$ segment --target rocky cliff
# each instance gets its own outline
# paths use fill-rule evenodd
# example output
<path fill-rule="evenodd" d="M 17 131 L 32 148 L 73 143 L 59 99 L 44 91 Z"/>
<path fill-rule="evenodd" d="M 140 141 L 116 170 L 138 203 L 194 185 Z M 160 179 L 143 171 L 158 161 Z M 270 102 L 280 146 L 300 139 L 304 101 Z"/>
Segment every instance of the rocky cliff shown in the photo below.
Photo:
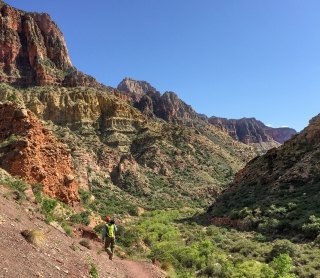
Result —
<path fill-rule="evenodd" d="M 63 84 L 67 86 L 86 85 L 101 86 L 93 78 L 79 72 L 74 69 L 71 62 L 63 35 L 59 28 L 52 20 L 48 14 L 30 13 L 21 11 L 1 2 L 0 9 L 0 82 L 4 82 L 21 85 L 45 85 L 50 84 L 55 85 L 59 85 Z"/>
<path fill-rule="evenodd" d="M 209 123 L 218 127 L 224 130 L 235 139 L 240 141 L 246 144 L 254 143 L 269 142 L 273 140 L 281 144 L 282 144 L 293 136 L 297 133 L 294 129 L 288 128 L 272 128 L 265 125 L 260 121 L 259 121 L 254 118 L 230 119 L 216 117 L 212 117 L 208 119 Z"/>
<path fill-rule="evenodd" d="M 117 89 L 120 91 L 129 93 L 135 101 L 139 101 L 146 93 L 150 91 L 155 92 L 156 90 L 151 84 L 145 81 L 138 81 L 128 77 L 126 78 L 125 78 L 118 84 Z"/>
<path fill-rule="evenodd" d="M 12 175 L 21 177 L 22 179 L 31 184 L 41 184 L 43 187 L 43 192 L 51 197 L 59 199 L 71 205 L 79 201 L 78 194 L 78 186 L 75 180 L 76 176 L 73 169 L 71 161 L 71 156 L 66 146 L 58 142 L 50 131 L 40 123 L 38 119 L 28 110 L 12 104 L 0 104 L 0 167 L 4 169 Z"/>
<path fill-rule="evenodd" d="M 209 123 L 225 131 L 236 140 L 240 141 L 244 143 L 252 146 L 256 149 L 258 153 L 263 154 L 268 150 L 274 147 L 278 147 L 297 133 L 294 129 L 288 128 L 272 128 L 267 126 L 254 118 L 230 119 L 216 117 L 212 117 L 208 119 Z"/>
<path fill-rule="evenodd" d="M 301 230 L 303 223 L 307 221 L 310 215 L 319 215 L 316 208 L 319 206 L 320 172 L 319 162 L 320 158 L 320 117 L 319 115 L 310 121 L 309 126 L 300 133 L 284 143 L 280 148 L 269 150 L 265 155 L 256 158 L 249 162 L 244 169 L 237 173 L 233 183 L 223 193 L 213 205 L 210 209 L 210 215 L 215 216 L 236 216 L 235 212 L 243 211 L 246 207 L 253 210 L 259 209 L 260 216 L 268 217 L 272 216 L 277 219 L 281 217 L 286 220 L 286 224 L 287 228 L 297 228 Z M 281 207 L 282 212 L 277 211 L 277 207 Z M 275 227 L 280 229 L 283 227 Z"/>
<path fill-rule="evenodd" d="M 155 88 L 145 81 L 138 81 L 130 78 L 126 78 L 121 81 L 117 88 L 123 92 L 130 94 L 132 101 L 133 105 L 137 108 L 144 114 L 150 117 L 154 116 L 163 119 L 168 122 L 173 123 L 192 125 L 199 123 L 204 124 L 206 120 L 202 116 L 195 112 L 191 106 L 187 104 L 183 101 L 173 92 L 166 92 L 162 94 L 158 91 Z"/>

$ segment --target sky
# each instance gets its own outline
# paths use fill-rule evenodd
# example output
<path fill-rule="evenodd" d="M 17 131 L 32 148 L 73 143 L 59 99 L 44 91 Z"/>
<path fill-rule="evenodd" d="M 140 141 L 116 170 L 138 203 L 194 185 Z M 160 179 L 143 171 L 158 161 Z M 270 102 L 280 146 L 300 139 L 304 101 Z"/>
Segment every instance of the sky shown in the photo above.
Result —
<path fill-rule="evenodd" d="M 176 92 L 180 98 L 193 107 L 197 112 L 212 116 L 231 118 L 254 117 L 273 127 L 289 126 L 299 131 L 304 128 L 312 117 L 320 113 L 320 1 L 316 0 L 154 0 L 56 0 L 52 1 L 34 0 L 6 0 L 8 4 L 23 10 L 49 13 L 64 34 L 73 65 L 82 71 L 93 76 L 99 81 L 114 88 L 125 77 L 148 81 L 161 92 L 170 91 Z"/>

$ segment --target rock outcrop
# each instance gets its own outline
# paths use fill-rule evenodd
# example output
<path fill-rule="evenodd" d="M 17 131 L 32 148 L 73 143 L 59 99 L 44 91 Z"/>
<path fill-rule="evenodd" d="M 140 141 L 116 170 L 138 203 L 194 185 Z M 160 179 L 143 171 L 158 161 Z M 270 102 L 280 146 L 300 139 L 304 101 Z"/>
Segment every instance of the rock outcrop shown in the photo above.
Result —
<path fill-rule="evenodd" d="M 95 79 L 77 71 L 73 68 L 62 32 L 52 20 L 48 14 L 30 13 L 21 11 L 1 2 L 0 9 L 0 82 L 3 82 L 25 86 L 32 85 L 53 85 L 80 86 L 85 85 L 102 86 Z"/>
<path fill-rule="evenodd" d="M 158 91 L 146 81 L 137 81 L 130 78 L 126 78 L 121 81 L 117 88 L 121 91 L 125 93 L 130 95 L 132 100 L 133 105 L 137 108 L 144 114 L 150 117 L 154 116 L 162 119 L 168 122 L 173 123 L 185 124 L 189 125 L 193 125 L 197 123 L 204 123 L 203 117 L 194 111 L 192 107 L 184 102 L 173 92 L 166 92 L 162 94 Z"/>
<path fill-rule="evenodd" d="M 156 90 L 152 85 L 145 81 L 138 81 L 128 77 L 126 78 L 125 78 L 118 84 L 117 89 L 120 91 L 130 93 L 134 99 L 134 101 L 139 101 L 146 93 L 150 91 L 155 92 Z"/>
<path fill-rule="evenodd" d="M 71 205 L 79 201 L 78 194 L 78 187 L 72 165 L 71 161 L 71 157 L 65 145 L 58 142 L 50 131 L 42 125 L 36 117 L 28 110 L 12 104 L 1 104 L 0 109 L 0 167 L 4 169 L 13 176 L 18 176 L 30 184 L 40 183 L 43 187 L 43 192 L 51 197 L 59 199 Z"/>

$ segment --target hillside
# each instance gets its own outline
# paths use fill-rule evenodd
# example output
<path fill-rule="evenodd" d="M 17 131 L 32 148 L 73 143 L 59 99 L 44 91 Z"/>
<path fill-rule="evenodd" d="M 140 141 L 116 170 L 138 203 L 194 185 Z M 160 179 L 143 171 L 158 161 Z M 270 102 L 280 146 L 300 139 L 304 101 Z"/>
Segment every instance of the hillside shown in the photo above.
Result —
<path fill-rule="evenodd" d="M 19 278 L 32 277 L 99 277 L 132 278 L 141 277 L 148 278 L 159 277 L 157 278 L 165 277 L 165 273 L 150 263 L 143 261 L 136 261 L 124 260 L 117 257 L 112 261 L 109 261 L 106 253 L 102 252 L 102 243 L 81 236 L 75 228 L 72 232 L 73 237 L 70 237 L 56 222 L 49 224 L 44 221 L 43 215 L 38 212 L 39 206 L 34 203 L 23 199 L 17 200 L 11 199 L 16 195 L 0 181 L 0 229 L 1 233 L 0 238 L 0 256 L 1 260 L 0 277 L 15 277 Z M 21 233 L 26 230 L 31 231 L 38 231 L 38 236 L 30 242 L 26 241 Z M 89 249 L 82 244 L 86 242 Z"/>
<path fill-rule="evenodd" d="M 265 155 L 256 158 L 249 162 L 244 169 L 238 172 L 232 184 L 228 187 L 211 207 L 208 211 L 210 217 L 216 218 L 221 217 L 230 218 L 230 224 L 235 223 L 237 218 L 243 220 L 236 225 L 256 228 L 270 232 L 278 232 L 292 235 L 298 232 L 302 233 L 306 236 L 315 237 L 318 232 L 316 226 L 317 220 L 319 216 L 319 180 L 320 176 L 319 159 L 319 155 L 320 147 L 319 143 L 320 127 L 320 116 L 318 115 L 311 120 L 308 127 L 293 138 L 277 149 L 269 150 Z"/>
<path fill-rule="evenodd" d="M 73 88 L 35 87 L 28 89 L 16 89 L 7 85 L 2 85 L 0 92 L 0 100 L 14 99 L 34 112 L 36 116 L 46 121 L 49 129 L 53 130 L 60 141 L 68 145 L 72 155 L 75 169 L 78 174 L 79 187 L 88 189 L 90 184 L 97 182 L 102 188 L 115 185 L 125 194 L 130 193 L 133 204 L 144 206 L 161 206 L 162 201 L 166 201 L 168 206 L 178 206 L 181 202 L 198 203 L 200 198 L 203 205 L 207 204 L 221 189 L 224 185 L 231 181 L 233 174 L 243 166 L 246 161 L 253 157 L 253 151 L 247 146 L 237 142 L 220 130 L 210 126 L 200 126 L 196 129 L 189 127 L 175 125 L 144 116 L 137 110 L 125 102 L 110 93 L 91 88 Z"/>

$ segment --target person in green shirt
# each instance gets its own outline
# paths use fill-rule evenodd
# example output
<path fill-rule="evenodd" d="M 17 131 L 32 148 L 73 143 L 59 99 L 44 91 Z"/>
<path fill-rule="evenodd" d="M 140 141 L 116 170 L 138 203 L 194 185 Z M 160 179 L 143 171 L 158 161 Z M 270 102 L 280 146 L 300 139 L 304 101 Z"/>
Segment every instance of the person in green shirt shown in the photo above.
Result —
<path fill-rule="evenodd" d="M 115 222 L 110 216 L 106 216 L 106 224 L 103 226 L 102 231 L 102 240 L 104 241 L 105 245 L 105 249 L 109 256 L 109 259 L 112 260 L 114 252 L 115 246 L 115 236 L 117 229 Z"/>

